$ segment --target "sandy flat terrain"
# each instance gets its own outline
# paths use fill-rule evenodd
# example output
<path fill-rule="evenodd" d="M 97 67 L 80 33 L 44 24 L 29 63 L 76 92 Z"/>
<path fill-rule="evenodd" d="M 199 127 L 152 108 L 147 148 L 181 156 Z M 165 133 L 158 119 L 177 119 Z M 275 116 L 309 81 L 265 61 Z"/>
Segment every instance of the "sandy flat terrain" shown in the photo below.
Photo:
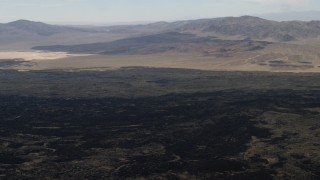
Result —
<path fill-rule="evenodd" d="M 307 62 L 309 63 L 295 61 L 291 60 L 296 56 L 285 56 L 282 54 L 254 54 L 256 53 L 248 54 L 239 54 L 235 57 L 223 57 L 207 56 L 187 54 L 170 54 L 148 55 L 130 55 L 108 56 L 99 55 L 71 57 L 47 61 L 39 60 L 35 60 L 29 61 L 33 64 L 30 66 L 15 66 L 14 69 L 23 70 L 42 70 L 51 69 L 74 70 L 103 70 L 116 69 L 124 67 L 145 67 L 168 68 L 180 68 L 191 69 L 206 70 L 229 71 L 261 71 L 284 72 L 320 72 L 319 63 L 317 62 Z"/>
<path fill-rule="evenodd" d="M 271 45 L 264 49 L 255 51 L 234 52 L 226 54 L 214 54 L 206 55 L 198 53 L 168 53 L 144 55 L 97 55 L 75 54 L 70 54 L 62 52 L 43 52 L 39 51 L 21 52 L 0 52 L 0 59 L 12 59 L 21 58 L 30 62 L 27 63 L 16 64 L 12 66 L 0 67 L 2 69 L 33 70 L 46 70 L 50 69 L 73 70 L 104 70 L 115 69 L 125 67 L 133 67 L 137 66 L 142 67 L 171 68 L 182 68 L 204 70 L 227 71 L 260 71 L 283 72 L 320 72 L 320 54 L 318 51 L 318 46 L 312 46 L 289 44 L 279 44 Z"/>

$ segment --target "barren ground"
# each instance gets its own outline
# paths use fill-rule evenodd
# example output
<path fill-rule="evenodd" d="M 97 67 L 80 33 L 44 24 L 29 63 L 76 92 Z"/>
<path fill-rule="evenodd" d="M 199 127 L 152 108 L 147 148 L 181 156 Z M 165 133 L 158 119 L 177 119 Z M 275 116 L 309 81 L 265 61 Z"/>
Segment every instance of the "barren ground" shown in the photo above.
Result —
<path fill-rule="evenodd" d="M 17 63 L 10 65 L 0 67 L 2 69 L 31 70 L 48 70 L 52 69 L 75 70 L 103 70 L 116 69 L 126 67 L 145 67 L 168 68 L 174 68 L 221 71 L 259 71 L 282 72 L 320 72 L 320 53 L 317 51 L 319 46 L 314 43 L 310 45 L 302 45 L 298 42 L 295 44 L 290 44 L 276 43 L 268 46 L 264 49 L 260 50 L 239 52 L 235 51 L 225 52 L 214 51 L 206 54 L 198 53 L 184 53 L 170 52 L 146 55 L 99 55 L 77 54 L 71 54 L 60 52 L 22 51 L 24 52 L 14 51 L 6 51 L 0 52 L 0 60 L 8 60 L 25 59 L 28 63 Z"/>

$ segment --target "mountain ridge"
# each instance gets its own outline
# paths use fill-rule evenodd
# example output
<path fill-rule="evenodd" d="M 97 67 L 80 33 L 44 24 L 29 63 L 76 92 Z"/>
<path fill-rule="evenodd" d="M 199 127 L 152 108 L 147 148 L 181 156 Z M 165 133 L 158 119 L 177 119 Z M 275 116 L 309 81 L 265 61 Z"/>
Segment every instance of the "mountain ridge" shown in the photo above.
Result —
<path fill-rule="evenodd" d="M 275 13 L 259 14 L 254 15 L 265 19 L 277 21 L 315 21 L 320 20 L 320 11 L 293 11 L 289 12 L 283 12 Z"/>
<path fill-rule="evenodd" d="M 90 33 L 109 31 L 116 34 L 138 32 L 142 34 L 151 34 L 167 32 L 208 33 L 213 35 L 232 36 L 240 36 L 244 38 L 248 38 L 262 40 L 270 39 L 278 41 L 289 41 L 297 39 L 320 37 L 320 21 L 289 21 L 279 22 L 265 19 L 253 16 L 242 16 L 240 17 L 225 17 L 206 19 L 191 20 L 171 22 L 157 22 L 144 25 L 127 25 L 115 26 L 97 27 L 85 28 L 51 25 L 45 23 L 25 20 L 19 20 L 4 24 L 0 24 L 0 30 L 4 31 L 9 28 L 12 31 L 23 31 L 32 32 L 40 35 L 49 36 L 53 34 L 71 32 L 92 32 Z"/>
<path fill-rule="evenodd" d="M 314 38 L 320 36 L 320 21 L 288 21 L 280 22 L 274 21 L 252 16 L 243 16 L 239 17 L 225 17 L 206 19 L 191 20 L 171 22 L 158 22 L 145 25 L 127 26 L 118 26 L 110 27 L 111 32 L 128 32 L 137 31 L 158 33 L 163 32 L 173 32 L 171 31 L 193 33 L 208 34 L 212 36 L 238 36 L 243 39 L 248 38 L 260 40 L 273 41 L 289 41 L 307 38 Z"/>
<path fill-rule="evenodd" d="M 101 43 L 109 42 L 117 40 L 150 35 L 161 34 L 171 32 L 193 34 L 200 37 L 217 37 L 221 39 L 230 39 L 239 40 L 250 39 L 256 41 L 279 42 L 283 42 L 307 39 L 314 39 L 320 37 L 320 21 L 289 21 L 279 22 L 252 16 L 243 16 L 239 17 L 225 17 L 206 19 L 191 20 L 171 22 L 158 22 L 142 25 L 130 25 L 91 27 L 75 27 L 52 25 L 44 23 L 25 20 L 20 20 L 4 24 L 0 24 L 0 42 L 6 42 L 2 46 L 12 43 L 18 46 L 21 42 L 26 43 L 29 49 L 35 46 L 62 45 L 69 45 Z M 71 41 L 65 41 L 71 38 Z M 89 38 L 94 37 L 94 39 Z"/>

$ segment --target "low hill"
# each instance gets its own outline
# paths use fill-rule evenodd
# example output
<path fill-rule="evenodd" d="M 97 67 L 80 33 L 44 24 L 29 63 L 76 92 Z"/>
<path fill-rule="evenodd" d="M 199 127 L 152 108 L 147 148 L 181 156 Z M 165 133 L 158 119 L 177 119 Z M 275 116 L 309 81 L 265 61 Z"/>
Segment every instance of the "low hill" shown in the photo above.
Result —
<path fill-rule="evenodd" d="M 118 34 L 110 34 L 106 28 L 84 27 L 86 28 L 63 26 L 46 24 L 46 23 L 30 21 L 26 20 L 20 20 L 12 22 L 0 24 L 0 50 L 30 50 L 31 47 L 39 45 L 51 45 L 60 44 L 64 45 L 73 44 L 88 43 L 92 43 L 100 41 L 112 41 L 118 39 L 125 38 L 126 35 L 123 36 Z"/>
<path fill-rule="evenodd" d="M 37 22 L 25 20 L 20 20 L 16 21 L 0 25 L 0 31 L 3 33 L 7 32 L 14 33 L 30 33 L 44 36 L 48 36 L 59 33 L 76 32 L 80 32 L 85 31 L 84 29 L 68 27 L 67 26 L 63 26 L 51 25 L 40 22 Z"/>
<path fill-rule="evenodd" d="M 199 37 L 193 34 L 186 33 L 170 32 L 164 33 L 124 39 L 111 42 L 101 43 L 85 44 L 66 46 L 59 45 L 53 46 L 37 46 L 32 48 L 36 50 L 56 51 L 60 52 L 79 53 L 107 54 L 111 55 L 120 54 L 148 54 L 168 52 L 194 52 L 207 54 L 213 51 L 216 52 L 226 53 L 229 51 L 246 51 L 260 49 L 264 48 L 268 43 L 266 42 L 254 42 L 250 40 L 224 40 L 218 39 L 214 37 Z"/>

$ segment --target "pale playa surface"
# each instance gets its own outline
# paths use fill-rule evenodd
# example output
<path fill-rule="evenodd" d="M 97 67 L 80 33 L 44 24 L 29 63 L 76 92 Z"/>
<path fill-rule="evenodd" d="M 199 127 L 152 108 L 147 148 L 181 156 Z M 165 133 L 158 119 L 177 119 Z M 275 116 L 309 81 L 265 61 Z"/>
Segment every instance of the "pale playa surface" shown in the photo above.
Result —
<path fill-rule="evenodd" d="M 80 54 L 71 54 L 64 52 L 52 52 L 34 51 L 0 51 L 0 59 L 23 59 L 27 61 L 36 60 L 47 60 L 60 59 L 69 57 L 80 56 L 86 56 L 88 55 Z"/>

